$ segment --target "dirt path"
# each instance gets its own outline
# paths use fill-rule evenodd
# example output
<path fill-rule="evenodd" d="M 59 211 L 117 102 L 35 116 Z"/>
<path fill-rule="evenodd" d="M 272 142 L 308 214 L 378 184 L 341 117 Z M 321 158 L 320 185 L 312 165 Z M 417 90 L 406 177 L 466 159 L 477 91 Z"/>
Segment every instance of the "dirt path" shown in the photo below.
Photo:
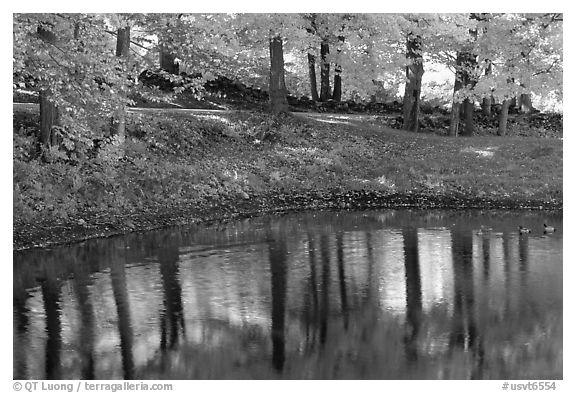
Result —
<path fill-rule="evenodd" d="M 359 125 L 363 122 L 376 119 L 377 115 L 365 114 L 345 114 L 329 113 L 307 112 L 289 112 L 298 117 L 324 121 L 325 123 L 344 124 Z M 222 114 L 238 112 L 246 112 L 246 110 L 200 109 L 168 108 L 154 108 L 130 107 L 127 111 L 134 113 L 145 113 L 149 114 L 160 113 L 185 115 Z M 28 112 L 39 111 L 39 104 L 31 103 L 13 103 L 13 112 Z"/>

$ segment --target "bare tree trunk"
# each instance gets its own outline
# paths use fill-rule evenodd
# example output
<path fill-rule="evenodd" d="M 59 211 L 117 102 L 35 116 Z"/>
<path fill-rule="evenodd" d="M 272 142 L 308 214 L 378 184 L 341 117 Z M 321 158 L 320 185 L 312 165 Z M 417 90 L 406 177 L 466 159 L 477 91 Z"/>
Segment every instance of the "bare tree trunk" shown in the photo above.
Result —
<path fill-rule="evenodd" d="M 285 82 L 283 51 L 283 42 L 281 36 L 276 36 L 270 39 L 269 47 L 270 49 L 270 65 L 269 97 L 270 109 L 272 113 L 288 112 L 287 94 Z"/>
<path fill-rule="evenodd" d="M 406 57 L 410 63 L 406 67 L 406 81 L 403 106 L 403 129 L 408 131 L 419 132 L 419 127 L 420 97 L 422 81 L 422 77 L 424 73 L 423 60 L 421 52 L 421 48 L 422 44 L 421 37 L 410 33 L 407 39 L 407 48 Z"/>
<path fill-rule="evenodd" d="M 326 57 L 329 53 L 329 45 L 327 39 L 324 39 L 321 44 L 321 82 L 320 101 L 326 101 L 331 97 L 330 90 L 330 64 Z"/>
<path fill-rule="evenodd" d="M 48 148 L 57 144 L 56 141 L 56 136 L 53 132 L 53 127 L 60 125 L 59 124 L 59 113 L 57 105 L 52 100 L 53 93 L 48 87 L 39 91 L 40 107 L 40 143 Z M 37 32 L 41 39 L 46 42 L 51 44 L 55 44 L 57 40 L 56 36 L 52 31 L 48 30 L 42 26 L 38 26 Z"/>
<path fill-rule="evenodd" d="M 518 100 L 516 96 L 515 96 L 510 99 L 509 108 L 509 110 L 514 110 L 517 106 L 517 104 Z"/>
<path fill-rule="evenodd" d="M 315 56 L 312 54 L 308 53 L 308 63 L 309 75 L 311 91 L 311 97 L 313 101 L 318 101 L 319 97 L 317 87 L 316 72 L 315 65 L 316 67 Z"/>
<path fill-rule="evenodd" d="M 332 99 L 338 102 L 341 102 L 342 90 L 342 81 L 340 73 L 341 75 L 342 68 L 339 64 L 335 65 L 334 86 L 333 90 Z"/>
<path fill-rule="evenodd" d="M 164 43 L 160 45 L 160 65 L 161 69 L 171 74 L 175 75 L 179 75 L 179 64 L 176 60 L 176 56 L 169 47 L 169 43 Z"/>
<path fill-rule="evenodd" d="M 484 97 L 482 103 L 482 113 L 487 116 L 491 116 L 491 109 L 493 102 L 493 97 L 491 96 L 489 97 Z M 485 71 L 485 75 L 489 75 L 492 74 L 492 63 L 489 59 L 485 61 L 489 64 L 488 65 Z"/>
<path fill-rule="evenodd" d="M 39 97 L 40 99 L 40 140 L 41 144 L 48 148 L 57 144 L 56 134 L 52 131 L 54 127 L 59 125 L 59 114 L 58 107 L 51 101 L 52 93 L 48 88 L 40 91 Z"/>
<path fill-rule="evenodd" d="M 339 64 L 335 64 L 334 73 L 334 86 L 333 90 L 332 99 L 340 103 L 342 95 L 342 80 L 341 76 L 342 70 L 342 66 Z M 338 38 L 340 45 L 344 44 L 345 36 L 338 36 Z M 342 50 L 341 45 L 337 49 L 337 54 L 340 54 Z"/>
<path fill-rule="evenodd" d="M 130 27 L 126 26 L 118 29 L 117 35 L 116 56 L 120 57 L 129 58 L 130 42 Z"/>
<path fill-rule="evenodd" d="M 507 125 L 508 115 L 510 104 L 513 101 L 510 99 L 504 99 L 502 103 L 502 106 L 499 118 L 499 125 L 497 134 L 500 136 L 506 135 L 507 133 Z"/>
<path fill-rule="evenodd" d="M 458 136 L 460 119 L 461 103 L 456 100 L 456 96 L 459 90 L 461 90 L 464 85 L 465 76 L 462 70 L 463 68 L 463 53 L 458 52 L 456 62 L 456 67 L 454 89 L 452 106 L 451 115 L 451 120 L 449 130 L 449 136 Z"/>
<path fill-rule="evenodd" d="M 457 102 L 453 100 L 451 114 L 451 119 L 449 129 L 449 136 L 454 136 L 454 137 L 458 136 L 460 117 L 460 111 L 461 103 Z"/>
<path fill-rule="evenodd" d="M 491 97 L 484 97 L 482 103 L 482 113 L 485 115 L 490 116 L 491 114 L 491 109 L 493 101 L 493 98 Z"/>
<path fill-rule="evenodd" d="M 128 60 L 130 55 L 130 26 L 126 26 L 118 29 L 117 35 L 116 56 Z M 112 135 L 116 135 L 122 143 L 125 139 L 126 108 L 122 103 L 116 110 L 113 118 L 112 131 Z"/>
<path fill-rule="evenodd" d="M 474 101 L 468 97 L 463 103 L 464 109 L 464 116 L 465 126 L 460 134 L 463 136 L 472 136 L 475 130 L 474 127 L 473 114 L 474 116 Z"/>
<path fill-rule="evenodd" d="M 457 53 L 456 68 L 454 92 L 455 97 L 458 91 L 465 87 L 473 87 L 476 83 L 471 74 L 471 70 L 476 64 L 475 56 L 471 53 L 462 51 Z M 465 126 L 460 135 L 471 136 L 474 132 L 473 116 L 474 112 L 474 103 L 470 98 L 466 98 L 461 105 L 456 103 L 453 98 L 451 123 L 449 133 L 450 136 L 458 136 L 459 121 L 459 117 L 461 106 L 465 120 Z"/>
<path fill-rule="evenodd" d="M 524 93 L 520 95 L 519 104 L 520 108 L 520 112 L 526 114 L 531 113 L 535 110 L 534 109 L 532 104 L 531 95 L 530 93 Z"/>

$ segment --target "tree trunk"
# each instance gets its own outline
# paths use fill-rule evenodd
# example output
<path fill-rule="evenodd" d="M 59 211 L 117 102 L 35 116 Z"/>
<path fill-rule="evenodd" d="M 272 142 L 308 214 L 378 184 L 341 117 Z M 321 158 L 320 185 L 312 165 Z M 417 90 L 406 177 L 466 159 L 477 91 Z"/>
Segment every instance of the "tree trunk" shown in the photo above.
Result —
<path fill-rule="evenodd" d="M 461 104 L 456 100 L 456 96 L 459 90 L 461 90 L 463 86 L 464 76 L 462 72 L 463 54 L 460 52 L 457 53 L 456 65 L 455 78 L 453 98 L 451 115 L 451 119 L 449 131 L 449 136 L 458 136 L 460 117 Z"/>
<path fill-rule="evenodd" d="M 39 92 L 40 110 L 40 143 L 48 148 L 57 144 L 56 141 L 56 136 L 53 132 L 53 127 L 59 126 L 59 115 L 58 108 L 51 99 L 53 94 L 49 88 L 45 88 Z M 56 36 L 52 31 L 48 30 L 42 26 L 38 26 L 37 32 L 41 39 L 46 42 L 51 44 L 55 44 L 57 40 Z"/>
<path fill-rule="evenodd" d="M 458 136 L 460 117 L 460 111 L 461 103 L 457 102 L 453 100 L 451 114 L 451 119 L 449 129 L 449 136 L 454 136 L 454 137 Z"/>
<path fill-rule="evenodd" d="M 497 135 L 502 136 L 506 135 L 507 131 L 507 123 L 509 107 L 511 103 L 512 99 L 504 99 L 502 103 L 502 106 L 499 118 L 499 125 Z"/>
<path fill-rule="evenodd" d="M 76 21 L 74 24 L 74 31 L 73 36 L 75 40 L 79 39 L 80 35 L 80 26 L 81 28 L 80 22 Z"/>
<path fill-rule="evenodd" d="M 342 70 L 342 66 L 339 64 L 335 64 L 334 73 L 334 86 L 333 90 L 332 99 L 338 102 L 341 102 L 342 92 L 342 80 L 341 76 Z M 343 45 L 345 39 L 344 36 L 338 36 L 339 44 Z M 342 50 L 340 45 L 337 50 L 338 56 Z"/>
<path fill-rule="evenodd" d="M 324 39 L 321 44 L 321 82 L 320 101 L 326 101 L 331 97 L 330 90 L 330 64 L 326 57 L 329 53 L 329 45 L 327 39 Z"/>
<path fill-rule="evenodd" d="M 473 114 L 474 116 L 474 101 L 469 98 L 463 101 L 464 113 L 464 117 L 465 125 L 461 133 L 462 136 L 472 136 L 475 130 L 474 127 Z"/>
<path fill-rule="evenodd" d="M 534 109 L 532 104 L 531 95 L 530 93 L 524 93 L 520 95 L 519 103 L 520 107 L 520 112 L 526 114 L 531 113 L 535 110 Z"/>
<path fill-rule="evenodd" d="M 117 34 L 116 56 L 120 57 L 129 58 L 130 42 L 130 26 L 126 26 L 123 28 L 119 28 Z"/>
<path fill-rule="evenodd" d="M 454 92 L 454 96 L 456 96 L 458 91 L 465 87 L 473 87 L 476 82 L 470 73 L 477 63 L 475 57 L 472 53 L 462 51 L 457 53 Z M 466 98 L 462 104 L 457 103 L 454 97 L 452 108 L 452 114 L 449 135 L 454 136 L 458 136 L 459 120 L 461 105 L 463 106 L 463 112 L 465 119 L 465 127 L 460 134 L 469 136 L 474 133 L 473 115 L 474 113 L 474 103 L 470 98 Z"/>
<path fill-rule="evenodd" d="M 420 97 L 423 72 L 424 74 L 423 60 L 421 52 L 421 48 L 422 44 L 421 37 L 410 33 L 407 39 L 407 48 L 406 57 L 408 61 L 406 68 L 406 81 L 403 106 L 403 129 L 408 131 L 419 132 L 419 127 Z"/>
<path fill-rule="evenodd" d="M 487 116 L 491 116 L 491 109 L 493 102 L 493 97 L 491 96 L 489 97 L 484 97 L 481 105 L 482 107 L 482 113 Z M 489 64 L 488 65 L 485 71 L 485 75 L 489 75 L 492 74 L 492 63 L 489 59 L 485 61 Z"/>
<path fill-rule="evenodd" d="M 126 25 L 126 27 L 118 29 L 117 35 L 116 56 L 128 60 L 130 55 L 130 27 Z M 122 143 L 125 139 L 125 125 L 126 109 L 123 103 L 116 109 L 113 119 L 112 129 L 111 131 L 112 135 L 116 135 Z"/>
<path fill-rule="evenodd" d="M 514 110 L 517 106 L 517 102 L 518 100 L 516 96 L 515 96 L 511 98 L 509 104 L 509 110 Z"/>
<path fill-rule="evenodd" d="M 288 112 L 287 94 L 285 82 L 283 51 L 283 42 L 281 36 L 276 36 L 272 38 L 271 37 L 269 46 L 270 50 L 270 65 L 269 97 L 270 109 L 272 113 Z"/>
<path fill-rule="evenodd" d="M 310 82 L 311 92 L 311 97 L 313 101 L 318 101 L 319 97 L 317 87 L 316 72 L 315 65 L 316 67 L 315 60 L 315 56 L 312 54 L 308 53 L 308 65 Z"/>
<path fill-rule="evenodd" d="M 179 75 L 179 63 L 176 62 L 176 55 L 172 51 L 167 44 L 160 44 L 160 65 L 161 69 L 171 74 L 175 75 Z"/>
<path fill-rule="evenodd" d="M 40 142 L 47 148 L 57 145 L 56 135 L 53 131 L 53 127 L 58 126 L 59 124 L 59 114 L 58 107 L 51 101 L 52 93 L 48 88 L 40 91 L 39 97 L 40 105 Z"/>
<path fill-rule="evenodd" d="M 493 98 L 491 97 L 484 97 L 481 105 L 482 107 L 482 113 L 487 116 L 490 116 L 491 114 L 491 109 L 493 101 Z"/>
<path fill-rule="evenodd" d="M 460 119 L 461 103 L 456 100 L 456 96 L 459 90 L 461 90 L 464 85 L 465 76 L 462 70 L 464 59 L 463 53 L 458 51 L 456 62 L 456 67 L 454 89 L 452 106 L 450 127 L 449 128 L 449 136 L 458 136 Z"/>
<path fill-rule="evenodd" d="M 341 71 L 342 69 L 340 65 L 335 65 L 334 86 L 333 90 L 332 99 L 338 102 L 341 102 L 342 90 L 342 86 Z"/>

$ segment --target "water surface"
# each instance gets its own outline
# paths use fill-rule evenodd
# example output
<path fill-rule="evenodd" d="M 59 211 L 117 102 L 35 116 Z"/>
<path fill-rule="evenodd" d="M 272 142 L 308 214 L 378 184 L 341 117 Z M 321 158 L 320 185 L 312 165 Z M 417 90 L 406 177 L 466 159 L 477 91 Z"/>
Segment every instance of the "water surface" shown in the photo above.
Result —
<path fill-rule="evenodd" d="M 334 379 L 562 379 L 562 214 L 547 212 L 460 211 L 410 211 L 380 210 L 365 212 L 318 212 L 240 220 L 221 224 L 174 229 L 89 241 L 72 246 L 14 253 L 13 301 L 14 353 L 13 374 L 15 379 Z M 547 236 L 541 231 L 544 221 L 558 230 Z M 520 236 L 517 225 L 532 227 L 533 233 Z"/>

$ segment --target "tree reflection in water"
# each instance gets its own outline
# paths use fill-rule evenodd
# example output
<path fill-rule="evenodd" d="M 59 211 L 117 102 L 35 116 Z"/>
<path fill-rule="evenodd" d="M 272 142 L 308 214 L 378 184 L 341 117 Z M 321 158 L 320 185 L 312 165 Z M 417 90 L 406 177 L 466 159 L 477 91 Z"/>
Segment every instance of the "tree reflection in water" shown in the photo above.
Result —
<path fill-rule="evenodd" d="M 520 236 L 516 231 L 518 222 L 534 227 L 545 221 L 561 229 L 562 215 L 553 213 L 453 212 L 419 212 L 384 210 L 375 212 L 311 213 L 240 220 L 213 226 L 166 230 L 87 242 L 74 246 L 14 254 L 14 377 L 21 379 L 79 378 L 86 379 L 211 379 L 270 378 L 423 379 L 547 379 L 562 378 L 562 231 L 549 236 Z M 481 224 L 493 229 L 479 237 L 474 234 Z"/>

